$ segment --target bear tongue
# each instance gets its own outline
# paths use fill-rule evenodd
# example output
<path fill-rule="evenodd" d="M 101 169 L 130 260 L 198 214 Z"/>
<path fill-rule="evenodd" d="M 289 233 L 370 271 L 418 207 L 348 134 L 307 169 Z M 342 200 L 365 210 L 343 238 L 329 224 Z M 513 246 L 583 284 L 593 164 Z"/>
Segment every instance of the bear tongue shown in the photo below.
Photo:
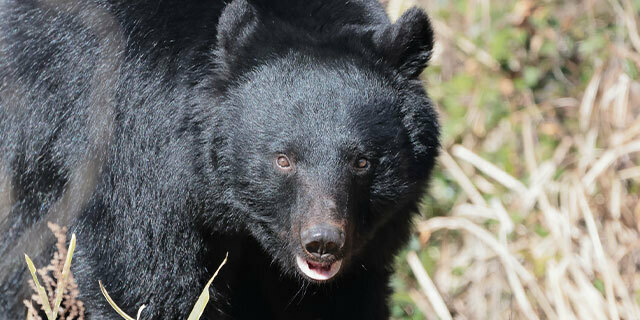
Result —
<path fill-rule="evenodd" d="M 330 279 L 335 276 L 338 272 L 341 266 L 342 260 L 339 260 L 330 264 L 323 264 L 310 261 L 303 258 L 299 256 L 296 256 L 296 260 L 298 267 L 303 274 L 312 279 L 318 281 L 325 281 Z"/>

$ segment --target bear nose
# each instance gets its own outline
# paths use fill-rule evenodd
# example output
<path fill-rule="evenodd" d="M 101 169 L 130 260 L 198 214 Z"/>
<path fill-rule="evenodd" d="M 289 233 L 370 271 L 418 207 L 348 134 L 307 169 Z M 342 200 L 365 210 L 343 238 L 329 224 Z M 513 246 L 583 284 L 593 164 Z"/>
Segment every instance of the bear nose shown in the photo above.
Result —
<path fill-rule="evenodd" d="M 340 228 L 324 224 L 313 226 L 301 232 L 301 237 L 302 243 L 306 251 L 314 257 L 326 259 L 334 257 L 340 252 L 344 245 L 344 233 Z"/>

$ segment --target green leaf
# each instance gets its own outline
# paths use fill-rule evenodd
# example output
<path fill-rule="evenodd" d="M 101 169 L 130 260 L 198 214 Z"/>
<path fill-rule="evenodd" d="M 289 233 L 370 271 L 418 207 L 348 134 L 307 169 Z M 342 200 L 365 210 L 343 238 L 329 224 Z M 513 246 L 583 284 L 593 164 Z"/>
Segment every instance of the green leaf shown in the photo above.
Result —
<path fill-rule="evenodd" d="M 463 276 L 466 270 L 467 269 L 463 266 L 457 266 L 459 267 L 454 267 L 451 272 L 452 275 L 460 277 Z"/>
<path fill-rule="evenodd" d="M 604 282 L 599 278 L 597 278 L 593 280 L 593 284 L 595 288 L 599 291 L 600 291 L 601 294 L 605 295 L 605 291 Z"/>
<path fill-rule="evenodd" d="M 540 224 L 536 224 L 533 231 L 541 237 L 547 237 L 550 233 L 548 230 L 541 225 Z"/>
<path fill-rule="evenodd" d="M 579 44 L 579 50 L 582 55 L 586 57 L 594 54 L 600 49 L 604 47 L 606 43 L 605 38 L 600 34 L 594 34 L 587 38 Z"/>
<path fill-rule="evenodd" d="M 532 88 L 536 86 L 542 74 L 542 73 L 539 68 L 540 67 L 526 67 L 524 70 L 523 74 L 523 78 L 526 86 L 530 88 Z"/>

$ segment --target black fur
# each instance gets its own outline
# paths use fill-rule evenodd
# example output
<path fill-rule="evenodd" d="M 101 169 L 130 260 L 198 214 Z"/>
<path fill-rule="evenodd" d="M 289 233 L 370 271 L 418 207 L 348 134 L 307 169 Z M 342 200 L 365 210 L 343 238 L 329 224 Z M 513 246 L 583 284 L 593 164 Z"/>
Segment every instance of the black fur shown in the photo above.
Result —
<path fill-rule="evenodd" d="M 387 319 L 388 282 L 393 256 L 407 240 L 412 217 L 432 169 L 438 149 L 438 120 L 418 76 L 429 60 L 434 37 L 426 14 L 418 9 L 411 9 L 392 25 L 376 0 L 340 1 L 234 0 L 226 6 L 222 1 L 39 0 L 0 0 L 0 261 L 0 320 L 25 316 L 21 302 L 27 289 L 22 252 L 46 258 L 46 245 L 33 247 L 35 242 L 47 242 L 43 225 L 46 220 L 71 225 L 78 238 L 73 270 L 91 319 L 118 319 L 101 294 L 97 282 L 101 279 L 117 304 L 131 315 L 144 303 L 143 319 L 185 319 L 201 289 L 228 251 L 229 261 L 211 287 L 213 297 L 203 319 Z M 343 222 L 346 241 L 341 272 L 327 284 L 307 280 L 296 267 L 295 256 L 301 254 L 300 227 L 317 220 Z M 289 172 L 280 172 L 273 163 L 279 154 L 287 154 L 296 166 Z M 370 165 L 366 170 L 354 169 L 353 164 L 364 156 Z"/>

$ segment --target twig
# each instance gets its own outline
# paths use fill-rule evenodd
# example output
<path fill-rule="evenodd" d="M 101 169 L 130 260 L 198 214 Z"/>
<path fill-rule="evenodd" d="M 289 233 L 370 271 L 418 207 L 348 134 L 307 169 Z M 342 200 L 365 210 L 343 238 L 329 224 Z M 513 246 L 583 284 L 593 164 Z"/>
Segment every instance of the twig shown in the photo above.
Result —
<path fill-rule="evenodd" d="M 579 111 L 580 117 L 580 127 L 582 131 L 586 131 L 589 126 L 590 116 L 591 118 L 592 111 L 600 82 L 602 69 L 599 67 L 594 74 L 591 79 L 585 91 Z"/>
<path fill-rule="evenodd" d="M 447 307 L 434 284 L 422 265 L 418 257 L 414 251 L 410 251 L 407 256 L 407 261 L 417 280 L 429 300 L 439 318 L 443 320 L 452 320 L 452 316 L 449 312 Z"/>
<path fill-rule="evenodd" d="M 487 206 L 486 202 L 482 196 L 477 190 L 471 181 L 458 165 L 452 157 L 448 153 L 446 150 L 442 150 L 442 152 L 439 158 L 440 161 L 451 175 L 465 192 L 469 197 L 473 203 L 477 205 L 486 207 Z"/>
<path fill-rule="evenodd" d="M 610 267 L 609 261 L 604 252 L 597 229 L 594 218 L 584 193 L 581 187 L 578 187 L 577 190 L 580 208 L 583 214 L 589 235 L 593 243 L 595 252 L 597 257 L 596 262 L 598 264 L 602 274 L 605 287 L 605 291 L 608 304 L 608 308 L 611 319 L 619 319 L 619 315 L 616 306 L 615 297 L 613 291 L 613 286 L 611 276 L 613 271 Z"/>
<path fill-rule="evenodd" d="M 504 171 L 495 166 L 459 144 L 452 147 L 452 154 L 457 157 L 470 163 L 480 170 L 506 187 L 520 194 L 525 194 L 527 190 L 526 186 Z"/>

